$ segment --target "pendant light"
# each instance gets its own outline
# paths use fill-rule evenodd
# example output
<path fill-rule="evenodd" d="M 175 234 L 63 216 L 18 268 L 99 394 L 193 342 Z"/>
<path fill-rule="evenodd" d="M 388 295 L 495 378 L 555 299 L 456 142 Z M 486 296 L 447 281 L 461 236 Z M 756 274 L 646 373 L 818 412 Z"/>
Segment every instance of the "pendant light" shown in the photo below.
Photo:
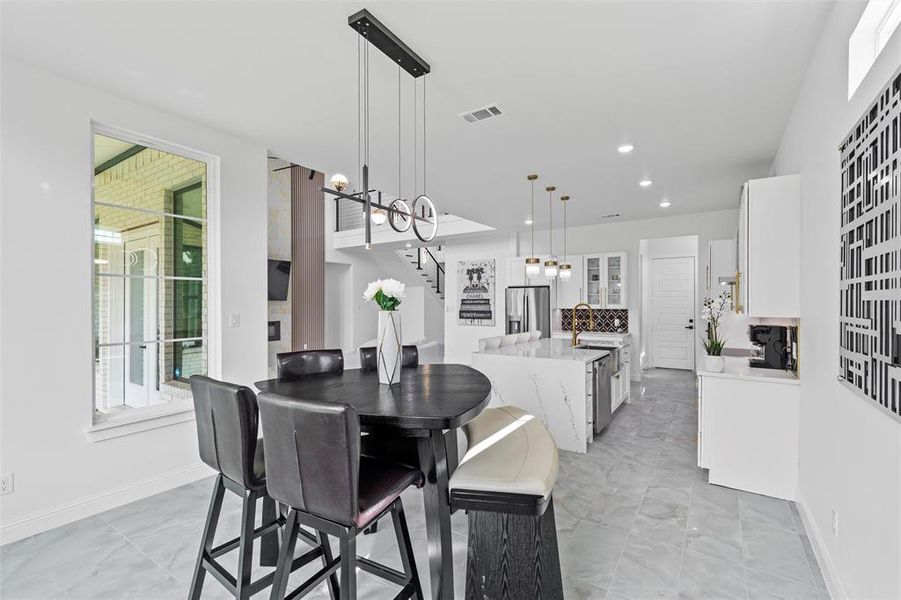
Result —
<path fill-rule="evenodd" d="M 544 264 L 544 273 L 547 278 L 555 278 L 558 273 L 558 264 L 553 253 L 553 238 L 552 234 L 553 230 L 552 211 L 553 204 L 552 197 L 555 190 L 555 186 L 547 186 L 546 190 L 549 194 L 549 257 Z"/>
<path fill-rule="evenodd" d="M 567 212 L 567 203 L 570 197 L 565 195 L 560 197 L 560 199 L 563 204 L 564 225 L 563 227 L 564 247 L 563 260 L 559 266 L 559 278 L 562 280 L 569 280 L 572 275 L 572 265 L 567 262 Z"/>
<path fill-rule="evenodd" d="M 531 182 L 531 211 L 530 215 L 531 235 L 531 255 L 525 261 L 525 269 L 527 277 L 533 277 L 539 274 L 540 270 L 540 260 L 535 256 L 534 249 L 534 220 L 535 216 L 534 207 L 534 186 L 535 182 L 538 178 L 538 174 L 531 174 L 526 177 Z"/>

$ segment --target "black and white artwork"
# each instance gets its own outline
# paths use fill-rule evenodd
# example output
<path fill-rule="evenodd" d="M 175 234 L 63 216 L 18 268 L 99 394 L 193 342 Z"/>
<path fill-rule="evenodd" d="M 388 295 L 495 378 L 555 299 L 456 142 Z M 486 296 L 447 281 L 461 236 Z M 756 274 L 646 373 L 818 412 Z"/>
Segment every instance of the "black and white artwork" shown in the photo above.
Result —
<path fill-rule="evenodd" d="M 494 259 L 458 261 L 457 284 L 460 301 L 458 317 L 458 324 L 476 326 L 493 326 L 495 322 L 495 301 L 496 271 Z"/>
<path fill-rule="evenodd" d="M 840 145 L 841 166 L 840 293 L 840 333 L 839 378 L 853 389 L 897 417 L 901 417 L 901 165 L 901 71 L 899 69 Z"/>

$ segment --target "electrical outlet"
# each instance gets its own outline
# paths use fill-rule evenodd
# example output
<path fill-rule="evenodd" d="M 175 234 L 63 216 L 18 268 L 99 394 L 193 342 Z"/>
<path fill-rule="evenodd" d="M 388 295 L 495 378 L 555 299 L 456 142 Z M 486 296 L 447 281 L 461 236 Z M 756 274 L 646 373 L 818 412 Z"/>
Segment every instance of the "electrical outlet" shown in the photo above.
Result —
<path fill-rule="evenodd" d="M 838 537 L 839 533 L 839 522 L 838 513 L 836 509 L 832 509 L 832 530 L 834 537 Z"/>
<path fill-rule="evenodd" d="M 0 496 L 9 494 L 13 493 L 14 489 L 14 476 L 13 472 L 8 474 L 0 475 Z"/>
<path fill-rule="evenodd" d="M 306 344 L 303 344 L 303 350 L 307 350 L 308 348 L 308 344 L 304 343 Z"/>

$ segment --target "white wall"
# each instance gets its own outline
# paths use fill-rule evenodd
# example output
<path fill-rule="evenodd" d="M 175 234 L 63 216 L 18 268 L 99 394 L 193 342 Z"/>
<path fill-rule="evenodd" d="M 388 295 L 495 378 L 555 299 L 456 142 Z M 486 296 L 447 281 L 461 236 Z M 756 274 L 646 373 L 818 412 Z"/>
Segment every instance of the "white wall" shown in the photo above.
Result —
<path fill-rule="evenodd" d="M 327 235 L 326 244 L 326 259 L 330 263 L 347 265 L 350 270 L 349 282 L 350 300 L 341 304 L 352 317 L 348 322 L 350 333 L 343 347 L 347 359 L 348 353 L 355 353 L 360 345 L 377 337 L 377 306 L 361 297 L 368 283 L 376 279 L 394 278 L 405 283 L 411 290 L 410 296 L 402 303 L 399 309 L 403 320 L 409 314 L 412 329 L 408 332 L 404 326 L 404 343 L 412 343 L 423 338 L 430 342 L 443 340 L 444 330 L 442 319 L 443 304 L 435 295 L 423 287 L 423 278 L 407 267 L 393 249 L 384 248 L 341 250 L 334 250 Z M 334 287 L 338 283 L 327 275 L 327 297 L 337 297 Z M 410 335 L 421 335 L 417 340 Z M 415 288 L 423 290 L 418 293 Z"/>
<path fill-rule="evenodd" d="M 84 432 L 92 423 L 91 245 L 93 236 L 90 204 L 92 175 L 91 120 L 128 129 L 221 157 L 221 370 L 223 378 L 247 384 L 266 376 L 266 272 L 264 268 L 267 252 L 266 194 L 267 180 L 266 149 L 260 145 L 227 135 L 4 58 L 2 64 L 2 183 L 0 189 L 0 353 L 0 453 L 3 473 L 15 473 L 15 493 L 0 498 L 3 542 L 42 530 L 141 496 L 161 491 L 208 473 L 198 459 L 195 425 L 190 421 L 92 444 Z M 240 313 L 240 328 L 226 327 L 231 312 Z"/>
<path fill-rule="evenodd" d="M 901 424 L 837 382 L 839 277 L 840 167 L 838 145 L 901 64 L 901 35 L 897 31 L 850 102 L 847 98 L 848 40 L 866 3 L 836 3 L 808 70 L 773 166 L 773 175 L 801 173 L 801 378 L 800 495 L 803 512 L 812 518 L 814 534 L 821 542 L 828 571 L 833 572 L 843 591 L 838 597 L 861 598 L 901 598 Z M 832 534 L 832 510 L 839 512 L 839 536 Z"/>
<path fill-rule="evenodd" d="M 478 339 L 504 333 L 505 307 L 505 292 L 507 285 L 507 258 L 516 255 L 516 244 L 515 235 L 495 235 L 464 240 L 454 240 L 445 245 L 446 286 L 444 321 L 445 361 L 470 365 L 472 352 L 478 350 Z M 479 326 L 459 325 L 457 321 L 459 308 L 457 272 L 458 262 L 462 260 L 485 259 L 496 259 L 496 280 L 494 301 L 495 321 L 494 326 Z"/>

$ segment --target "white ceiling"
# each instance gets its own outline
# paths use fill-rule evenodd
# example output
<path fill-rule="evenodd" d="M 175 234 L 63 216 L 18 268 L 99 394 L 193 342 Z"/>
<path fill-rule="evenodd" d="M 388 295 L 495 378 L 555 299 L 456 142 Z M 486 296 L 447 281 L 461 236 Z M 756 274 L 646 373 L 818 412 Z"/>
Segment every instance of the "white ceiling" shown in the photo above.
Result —
<path fill-rule="evenodd" d="M 741 181 L 766 174 L 831 3 L 737 1 L 693 2 L 516 3 L 512 2 L 368 3 L 364 4 L 433 67 L 428 80 L 428 191 L 441 209 L 503 229 L 522 228 L 529 211 L 527 173 L 541 174 L 537 226 L 547 223 L 546 183 L 571 196 L 569 224 L 599 223 L 601 214 L 619 212 L 624 220 L 661 215 L 658 203 L 664 195 L 673 201 L 668 213 L 679 214 L 735 207 Z M 356 68 L 357 39 L 346 18 L 364 5 L 340 2 L 2 3 L 3 54 L 265 144 L 272 153 L 319 170 L 344 172 L 352 178 L 357 169 Z M 370 165 L 374 183 L 392 194 L 397 188 L 397 69 L 375 49 L 371 55 L 372 148 Z M 495 102 L 505 115 L 470 126 L 457 114 Z M 411 113 L 410 77 L 403 75 L 404 115 Z M 632 155 L 618 155 L 615 147 L 624 141 L 636 145 Z M 647 175 L 655 184 L 646 190 L 636 184 Z M 411 173 L 409 141 L 404 162 L 407 175 Z"/>

